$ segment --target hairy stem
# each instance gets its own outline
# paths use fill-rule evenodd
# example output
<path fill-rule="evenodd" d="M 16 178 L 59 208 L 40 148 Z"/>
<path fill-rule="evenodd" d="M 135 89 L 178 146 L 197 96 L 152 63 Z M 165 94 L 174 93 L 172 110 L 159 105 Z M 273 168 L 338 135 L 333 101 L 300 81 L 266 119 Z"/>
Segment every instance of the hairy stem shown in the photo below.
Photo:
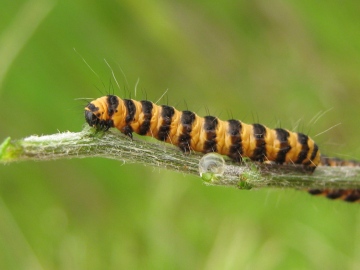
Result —
<path fill-rule="evenodd" d="M 199 176 L 199 163 L 203 155 L 194 153 L 184 154 L 177 148 L 166 143 L 149 141 L 141 138 L 132 140 L 116 131 L 98 132 L 91 128 L 86 128 L 82 131 L 77 133 L 69 132 L 43 136 L 32 136 L 19 140 L 12 140 L 8 137 L 0 146 L 0 163 L 6 163 L 30 160 L 49 160 L 71 158 L 101 157 L 119 160 L 125 163 L 140 163 L 146 165 L 193 175 Z M 214 185 L 233 186 L 243 189 L 265 187 L 270 187 L 306 189 L 324 188 L 345 189 L 360 189 L 360 167 L 318 167 L 313 174 L 304 171 L 302 166 L 288 165 L 262 164 L 246 161 L 241 164 L 235 164 L 227 159 L 222 168 L 223 174 L 219 175 L 210 172 L 203 174 L 203 178 L 206 183 Z"/>

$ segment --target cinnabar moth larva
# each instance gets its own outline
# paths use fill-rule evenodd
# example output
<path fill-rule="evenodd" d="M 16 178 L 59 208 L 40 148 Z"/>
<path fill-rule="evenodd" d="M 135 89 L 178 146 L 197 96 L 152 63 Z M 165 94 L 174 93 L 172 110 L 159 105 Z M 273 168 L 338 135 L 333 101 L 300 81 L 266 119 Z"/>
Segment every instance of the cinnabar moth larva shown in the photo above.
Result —
<path fill-rule="evenodd" d="M 213 152 L 228 156 L 235 161 L 240 161 L 244 157 L 261 162 L 268 161 L 280 164 L 302 164 L 305 170 L 312 171 L 319 165 L 339 165 L 341 161 L 334 159 L 321 157 L 318 147 L 313 140 L 303 133 L 299 133 L 280 128 L 272 129 L 260 124 L 247 124 L 235 119 L 224 121 L 212 116 L 201 117 L 190 111 L 178 111 L 173 107 L 165 105 L 160 106 L 146 100 L 138 101 L 131 99 L 122 99 L 113 95 L 107 95 L 92 101 L 85 108 L 85 119 L 90 126 L 105 130 L 114 127 L 131 138 L 133 132 L 140 135 L 151 136 L 159 140 L 174 144 L 184 152 L 195 151 L 204 153 Z M 355 201 L 360 200 L 360 190 L 311 190 L 309 193 L 325 195 L 330 198 L 341 198 L 348 201 Z"/>

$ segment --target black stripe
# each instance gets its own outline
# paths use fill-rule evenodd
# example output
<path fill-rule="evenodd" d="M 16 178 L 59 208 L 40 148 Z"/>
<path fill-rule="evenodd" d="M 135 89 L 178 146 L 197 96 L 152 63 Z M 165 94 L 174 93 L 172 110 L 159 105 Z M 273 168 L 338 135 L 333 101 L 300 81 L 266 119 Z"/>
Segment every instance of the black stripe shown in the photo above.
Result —
<path fill-rule="evenodd" d="M 256 146 L 253 152 L 253 154 L 251 158 L 253 160 L 262 162 L 265 160 L 266 154 L 266 149 L 265 144 L 266 146 L 265 140 L 266 130 L 264 126 L 260 124 L 253 124 L 253 135 L 256 141 Z"/>
<path fill-rule="evenodd" d="M 172 117 L 174 114 L 174 108 L 169 106 L 163 105 L 162 106 L 161 115 L 162 119 L 162 123 L 159 129 L 158 135 L 158 139 L 164 141 L 166 141 L 167 138 L 170 130 L 171 120 L 172 122 Z"/>
<path fill-rule="evenodd" d="M 308 190 L 309 193 L 313 195 L 319 195 L 323 194 L 323 190 L 317 189 L 312 189 Z"/>
<path fill-rule="evenodd" d="M 360 200 L 360 190 L 356 189 L 354 190 L 352 190 L 350 194 L 347 196 L 346 197 L 344 200 L 348 202 L 354 202 L 358 200 Z"/>
<path fill-rule="evenodd" d="M 192 124 L 195 119 L 195 113 L 194 113 L 190 111 L 182 111 L 181 120 L 180 120 L 182 125 L 185 126 L 187 126 L 191 128 Z"/>
<path fill-rule="evenodd" d="M 318 148 L 317 144 L 314 143 L 314 147 L 311 155 L 310 160 L 313 161 L 317 154 L 319 149 Z"/>
<path fill-rule="evenodd" d="M 127 111 L 126 114 L 125 121 L 127 124 L 133 121 L 136 111 L 136 107 L 133 100 L 125 99 L 123 99 L 123 101 Z"/>
<path fill-rule="evenodd" d="M 227 132 L 227 136 L 230 136 L 231 141 L 231 145 L 229 148 L 229 152 L 227 155 L 231 158 L 236 161 L 241 161 L 242 153 L 243 153 L 242 146 L 241 135 L 240 135 L 242 128 L 241 122 L 240 121 L 231 119 L 232 120 L 228 120 L 228 123 L 229 127 Z"/>
<path fill-rule="evenodd" d="M 206 137 L 203 148 L 203 152 L 206 153 L 211 152 L 215 152 L 217 151 L 216 142 L 216 128 L 218 124 L 218 121 L 216 117 L 212 116 L 205 116 L 204 119 L 204 123 L 203 127 L 205 134 L 206 132 Z"/>
<path fill-rule="evenodd" d="M 190 151 L 191 134 L 190 136 L 190 134 L 192 130 L 192 125 L 196 117 L 196 116 L 193 112 L 189 111 L 182 111 L 180 122 L 183 128 L 182 129 L 182 134 L 180 134 L 178 141 L 178 145 L 180 149 L 184 152 L 186 152 Z"/>
<path fill-rule="evenodd" d="M 277 154 L 275 161 L 275 162 L 279 164 L 283 164 L 285 162 L 287 153 L 290 151 L 291 147 L 289 143 L 288 139 L 290 135 L 288 131 L 285 130 L 280 128 L 275 128 L 277 139 L 280 143 L 280 149 Z"/>
<path fill-rule="evenodd" d="M 326 196 L 327 198 L 332 199 L 336 199 L 342 196 L 343 194 L 343 190 L 339 189 L 340 190 L 333 190 L 329 191 L 329 192 Z"/>
<path fill-rule="evenodd" d="M 108 113 L 109 117 L 111 117 L 116 111 L 117 113 L 117 108 L 119 104 L 119 100 L 118 97 L 117 97 L 113 95 L 108 95 L 107 97 Z"/>
<path fill-rule="evenodd" d="M 125 99 L 123 99 L 124 104 L 126 108 L 126 113 L 125 122 L 127 125 L 123 127 L 122 131 L 123 133 L 131 138 L 133 138 L 132 134 L 133 130 L 130 124 L 134 119 L 135 114 L 136 112 L 136 108 L 134 103 L 133 100 Z"/>
<path fill-rule="evenodd" d="M 297 133 L 298 137 L 298 143 L 302 145 L 300 153 L 299 153 L 296 161 L 295 162 L 294 160 L 295 164 L 300 164 L 305 160 L 307 156 L 309 151 L 308 140 L 308 136 L 304 134 L 300 133 Z"/>
<path fill-rule="evenodd" d="M 139 129 L 139 135 L 145 135 L 149 131 L 151 123 L 152 113 L 153 106 L 152 102 L 142 100 L 144 101 L 140 101 L 140 102 L 142 106 L 142 111 L 144 115 L 144 121 L 140 124 Z"/>

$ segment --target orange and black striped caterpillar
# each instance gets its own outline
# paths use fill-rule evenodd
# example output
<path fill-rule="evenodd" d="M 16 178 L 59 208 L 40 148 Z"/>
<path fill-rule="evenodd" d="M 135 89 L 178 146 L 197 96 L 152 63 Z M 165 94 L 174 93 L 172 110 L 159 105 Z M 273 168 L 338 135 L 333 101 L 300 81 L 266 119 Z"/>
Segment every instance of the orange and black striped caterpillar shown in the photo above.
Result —
<path fill-rule="evenodd" d="M 215 152 L 228 156 L 235 161 L 241 161 L 244 156 L 259 162 L 269 161 L 279 164 L 302 164 L 305 170 L 312 171 L 319 165 L 330 165 L 337 162 L 333 159 L 322 158 L 318 147 L 313 140 L 306 135 L 280 128 L 272 129 L 260 124 L 247 124 L 235 119 L 223 121 L 213 116 L 201 117 L 190 111 L 178 111 L 173 107 L 165 105 L 160 106 L 146 100 L 140 101 L 129 99 L 122 99 L 113 95 L 107 95 L 90 102 L 85 108 L 85 119 L 89 125 L 104 130 L 114 127 L 126 135 L 132 138 L 133 131 L 140 135 L 151 136 L 159 140 L 176 145 L 184 152 L 196 151 L 204 153 Z M 333 199 L 341 198 L 347 201 L 355 201 L 360 200 L 360 190 L 309 190 L 313 194 L 321 194 Z"/>

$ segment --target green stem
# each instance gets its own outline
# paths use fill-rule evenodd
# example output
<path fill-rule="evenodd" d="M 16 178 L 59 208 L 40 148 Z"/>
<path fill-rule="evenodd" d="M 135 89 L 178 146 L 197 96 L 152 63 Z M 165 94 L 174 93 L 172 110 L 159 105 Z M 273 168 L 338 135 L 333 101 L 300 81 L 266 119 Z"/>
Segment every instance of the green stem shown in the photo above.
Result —
<path fill-rule="evenodd" d="M 199 163 L 203 155 L 195 153 L 184 154 L 175 146 L 157 141 L 153 142 L 143 139 L 131 139 L 115 131 L 97 132 L 90 128 L 86 128 L 82 131 L 77 133 L 69 132 L 43 136 L 32 136 L 19 140 L 12 140 L 8 137 L 0 146 L 0 163 L 8 163 L 29 160 L 48 160 L 72 158 L 101 157 L 118 160 L 124 163 L 137 163 L 192 175 L 199 176 Z M 350 189 L 348 188 L 360 189 L 360 167 L 318 167 L 312 175 L 304 171 L 302 166 L 288 165 L 262 164 L 247 161 L 241 164 L 235 164 L 227 159 L 223 168 L 224 172 L 221 176 L 209 174 L 202 174 L 205 182 L 212 185 L 235 186 L 242 189 L 268 187 L 307 189 L 317 188 Z"/>

